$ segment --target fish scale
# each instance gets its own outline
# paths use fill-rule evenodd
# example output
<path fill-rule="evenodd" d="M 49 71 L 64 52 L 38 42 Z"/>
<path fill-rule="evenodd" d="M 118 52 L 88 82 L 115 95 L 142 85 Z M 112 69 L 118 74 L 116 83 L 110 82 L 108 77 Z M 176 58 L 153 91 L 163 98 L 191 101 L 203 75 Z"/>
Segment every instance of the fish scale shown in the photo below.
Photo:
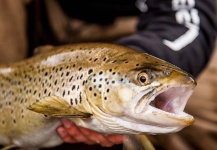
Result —
<path fill-rule="evenodd" d="M 145 103 L 150 102 L 149 98 L 154 96 L 161 91 L 163 92 L 179 88 L 183 89 L 187 96 L 183 98 L 186 102 L 191 94 L 196 84 L 192 76 L 178 68 L 166 62 L 142 52 L 114 44 L 96 43 L 88 43 L 84 44 L 79 44 L 59 46 L 55 47 L 51 46 L 40 47 L 36 50 L 38 54 L 31 58 L 16 63 L 4 65 L 0 65 L 0 129 L 0 144 L 21 147 L 53 147 L 63 142 L 56 133 L 56 129 L 60 124 L 60 118 L 70 118 L 75 124 L 104 133 L 126 134 L 149 133 L 167 133 L 180 130 L 185 126 L 190 125 L 193 121 L 193 117 L 186 114 L 174 114 L 158 108 Z M 181 108 L 174 108 L 177 106 L 171 102 L 171 111 Z M 178 97 L 182 98 L 179 90 L 175 90 Z M 165 128 L 164 123 L 166 127 L 171 126 L 171 128 Z M 148 115 L 147 112 L 154 112 Z M 164 105 L 164 103 L 155 103 Z M 181 112 L 184 110 L 180 110 L 176 112 Z M 173 101 L 168 97 L 169 101 Z M 180 101 L 180 105 L 184 105 Z M 146 113 L 145 109 L 149 109 Z M 174 87 L 169 89 L 168 87 Z"/>

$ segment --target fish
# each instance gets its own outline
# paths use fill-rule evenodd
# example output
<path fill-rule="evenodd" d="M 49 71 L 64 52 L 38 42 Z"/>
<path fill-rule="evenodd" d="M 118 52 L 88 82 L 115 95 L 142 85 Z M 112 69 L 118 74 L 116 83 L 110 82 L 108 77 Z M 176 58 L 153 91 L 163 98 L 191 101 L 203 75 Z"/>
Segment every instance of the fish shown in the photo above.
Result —
<path fill-rule="evenodd" d="M 179 68 L 165 61 L 140 51 L 120 45 L 108 43 L 80 43 L 76 44 L 72 44 L 56 46 L 51 45 L 38 47 L 35 55 L 22 61 L 9 64 L 0 64 L 0 144 L 6 146 L 5 149 L 13 147 L 36 148 L 42 148 L 53 147 L 59 145 L 63 142 L 56 132 L 56 128 L 61 125 L 60 118 L 68 118 L 77 125 L 102 133 L 111 134 L 136 135 L 137 137 L 138 145 L 150 144 L 144 135 L 149 134 L 161 134 L 177 132 L 190 125 L 194 122 L 194 117 L 184 112 L 184 109 L 197 84 L 193 76 Z M 125 149 L 137 149 L 129 137 L 124 144 Z M 151 146 L 148 146 L 149 149 L 155 149 Z"/>

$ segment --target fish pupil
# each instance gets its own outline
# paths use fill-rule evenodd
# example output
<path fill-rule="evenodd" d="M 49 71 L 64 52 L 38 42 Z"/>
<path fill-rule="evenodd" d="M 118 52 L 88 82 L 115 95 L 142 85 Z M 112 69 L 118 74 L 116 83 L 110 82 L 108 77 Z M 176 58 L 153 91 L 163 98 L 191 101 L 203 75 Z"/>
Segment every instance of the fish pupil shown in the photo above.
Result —
<path fill-rule="evenodd" d="M 144 76 L 140 76 L 140 81 L 143 83 L 147 82 L 146 81 L 146 77 Z"/>

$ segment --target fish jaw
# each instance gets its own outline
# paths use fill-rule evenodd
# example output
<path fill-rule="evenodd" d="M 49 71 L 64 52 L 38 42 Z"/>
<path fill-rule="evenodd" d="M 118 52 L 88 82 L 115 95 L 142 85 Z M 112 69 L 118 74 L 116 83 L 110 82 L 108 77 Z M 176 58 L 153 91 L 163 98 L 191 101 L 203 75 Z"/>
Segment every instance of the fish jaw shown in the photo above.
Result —
<path fill-rule="evenodd" d="M 193 86 L 187 86 L 185 87 L 166 87 L 156 93 L 150 97 L 144 97 L 147 93 L 152 92 L 152 90 L 148 91 L 143 91 L 136 95 L 135 98 L 131 104 L 131 109 L 125 107 L 125 115 L 121 117 L 117 117 L 115 121 L 116 123 L 125 128 L 132 131 L 132 133 L 144 133 L 153 134 L 170 133 L 177 132 L 181 130 L 185 127 L 191 125 L 194 121 L 194 117 L 184 112 L 183 111 L 186 104 L 193 91 Z M 138 103 L 138 101 L 146 101 L 146 104 Z M 136 101 L 142 109 L 135 105 Z M 153 102 L 158 103 L 158 104 L 154 105 Z M 160 97 L 165 97 L 163 98 Z"/>

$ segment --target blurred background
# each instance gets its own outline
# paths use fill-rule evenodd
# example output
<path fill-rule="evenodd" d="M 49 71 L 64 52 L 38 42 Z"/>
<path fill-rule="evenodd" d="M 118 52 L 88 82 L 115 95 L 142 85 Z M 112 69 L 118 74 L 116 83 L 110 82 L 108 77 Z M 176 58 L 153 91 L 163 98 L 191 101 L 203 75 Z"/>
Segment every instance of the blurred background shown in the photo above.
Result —
<path fill-rule="evenodd" d="M 97 41 L 104 42 L 112 42 L 123 36 L 129 35 L 136 32 L 137 16 L 139 12 L 137 9 L 130 9 L 130 16 L 124 12 L 115 11 L 110 13 L 120 13 L 120 16 L 113 20 L 110 18 L 103 17 L 102 22 L 96 23 L 92 23 L 99 18 L 92 18 L 93 20 L 84 17 L 86 12 L 87 14 L 90 10 L 86 7 L 79 11 L 81 15 L 75 17 L 72 12 L 71 16 L 65 16 L 61 6 L 58 4 L 58 0 L 43 1 L 37 0 L 21 0 L 17 1 L 11 0 L 0 0 L 0 63 L 9 63 L 22 60 L 33 55 L 34 48 L 40 45 L 50 44 L 55 45 L 70 43 Z M 217 149 L 217 48 L 216 48 L 208 65 L 207 66 L 197 79 L 198 85 L 193 95 L 187 104 L 186 111 L 195 117 L 195 123 L 191 126 L 186 128 L 178 133 L 172 134 L 149 136 L 149 137 L 157 149 L 162 150 L 213 150 Z M 103 148 L 99 146 L 92 146 L 81 144 L 76 144 L 72 145 L 68 144 L 64 144 L 53 149 L 69 149 L 73 148 L 78 149 L 121 149 L 121 145 L 117 145 L 112 148 Z M 84 23 L 83 19 L 89 20 Z M 79 1 L 74 1 L 81 5 Z M 95 12 L 93 10 L 93 17 Z M 133 5 L 130 2 L 129 5 Z M 73 8 L 74 11 L 77 8 Z M 128 9 L 126 4 L 126 9 Z"/>

